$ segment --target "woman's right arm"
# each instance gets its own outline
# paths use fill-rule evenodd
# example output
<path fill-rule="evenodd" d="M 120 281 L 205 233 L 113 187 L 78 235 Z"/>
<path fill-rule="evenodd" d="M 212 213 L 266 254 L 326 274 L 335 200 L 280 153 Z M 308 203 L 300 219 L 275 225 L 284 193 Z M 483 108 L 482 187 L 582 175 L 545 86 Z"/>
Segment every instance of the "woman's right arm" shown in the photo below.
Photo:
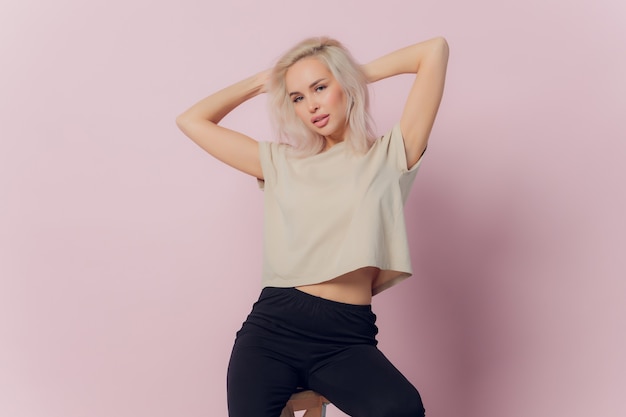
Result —
<path fill-rule="evenodd" d="M 176 118 L 176 123 L 185 135 L 217 159 L 241 171 L 263 180 L 263 174 L 259 157 L 259 145 L 257 141 L 241 133 L 219 126 L 219 121 L 231 111 L 245 101 L 265 92 L 265 85 L 268 79 L 269 71 L 264 71 L 221 90 L 201 100 Z"/>

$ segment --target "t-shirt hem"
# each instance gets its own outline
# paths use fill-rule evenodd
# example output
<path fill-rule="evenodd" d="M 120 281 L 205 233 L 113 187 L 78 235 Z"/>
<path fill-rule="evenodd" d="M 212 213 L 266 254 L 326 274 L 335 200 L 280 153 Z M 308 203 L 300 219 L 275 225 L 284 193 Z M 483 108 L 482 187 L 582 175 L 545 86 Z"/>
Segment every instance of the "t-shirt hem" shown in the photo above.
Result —
<path fill-rule="evenodd" d="M 319 284 L 330 281 L 342 275 L 341 274 L 330 278 L 323 278 L 319 280 L 302 279 L 298 280 L 291 278 L 284 278 L 276 277 L 272 279 L 262 279 L 262 288 L 270 287 L 285 288 L 293 288 L 301 286 Z M 372 295 L 376 295 L 394 286 L 412 276 L 412 273 L 403 269 L 381 269 L 378 275 L 392 272 L 396 274 L 379 284 L 372 287 Z M 359 267 L 345 273 L 351 272 L 362 267 Z M 376 278 L 373 283 L 376 284 Z"/>

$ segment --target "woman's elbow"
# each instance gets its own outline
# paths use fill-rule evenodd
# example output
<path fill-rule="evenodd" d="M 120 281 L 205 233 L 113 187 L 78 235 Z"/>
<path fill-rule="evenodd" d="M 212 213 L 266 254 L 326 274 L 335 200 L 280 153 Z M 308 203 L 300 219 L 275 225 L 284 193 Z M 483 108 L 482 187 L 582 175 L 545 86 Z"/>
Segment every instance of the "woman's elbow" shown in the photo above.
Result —
<path fill-rule="evenodd" d="M 433 45 L 433 50 L 435 51 L 442 56 L 446 58 L 448 57 L 449 53 L 449 45 L 446 38 L 442 36 L 437 37 L 432 39 Z"/>
<path fill-rule="evenodd" d="M 184 131 L 186 126 L 189 124 L 189 118 L 188 114 L 185 112 L 178 115 L 175 120 L 176 124 L 179 129 Z"/>

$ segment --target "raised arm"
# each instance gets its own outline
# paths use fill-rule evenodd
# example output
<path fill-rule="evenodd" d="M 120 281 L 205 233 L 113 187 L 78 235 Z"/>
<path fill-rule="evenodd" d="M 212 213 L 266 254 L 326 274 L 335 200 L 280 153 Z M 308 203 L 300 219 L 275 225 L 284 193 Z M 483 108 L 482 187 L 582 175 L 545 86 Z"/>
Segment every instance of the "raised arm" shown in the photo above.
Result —
<path fill-rule="evenodd" d="M 263 180 L 263 175 L 259 158 L 258 142 L 251 138 L 241 133 L 219 126 L 219 121 L 231 111 L 245 101 L 265 91 L 265 85 L 269 72 L 264 71 L 221 90 L 203 99 L 177 117 L 176 122 L 185 135 L 217 159 L 239 170 Z"/>
<path fill-rule="evenodd" d="M 416 77 L 408 96 L 400 121 L 400 128 L 404 138 L 407 157 L 407 163 L 409 167 L 413 166 L 420 158 L 427 145 L 428 140 L 443 94 L 449 50 L 445 38 L 438 37 L 400 49 L 373 61 L 363 67 L 369 82 L 373 82 L 402 73 L 415 73 Z"/>

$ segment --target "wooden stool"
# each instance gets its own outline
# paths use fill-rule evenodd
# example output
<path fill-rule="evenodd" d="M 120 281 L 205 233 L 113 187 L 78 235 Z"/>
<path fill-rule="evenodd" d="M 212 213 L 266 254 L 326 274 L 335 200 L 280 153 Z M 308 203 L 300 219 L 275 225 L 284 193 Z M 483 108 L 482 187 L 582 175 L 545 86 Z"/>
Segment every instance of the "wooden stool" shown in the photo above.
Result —
<path fill-rule="evenodd" d="M 326 407 L 329 402 L 326 398 L 315 392 L 310 390 L 305 390 L 293 394 L 283 410 L 280 417 L 294 417 L 294 412 L 297 411 L 306 410 L 303 417 L 325 417 Z"/>

